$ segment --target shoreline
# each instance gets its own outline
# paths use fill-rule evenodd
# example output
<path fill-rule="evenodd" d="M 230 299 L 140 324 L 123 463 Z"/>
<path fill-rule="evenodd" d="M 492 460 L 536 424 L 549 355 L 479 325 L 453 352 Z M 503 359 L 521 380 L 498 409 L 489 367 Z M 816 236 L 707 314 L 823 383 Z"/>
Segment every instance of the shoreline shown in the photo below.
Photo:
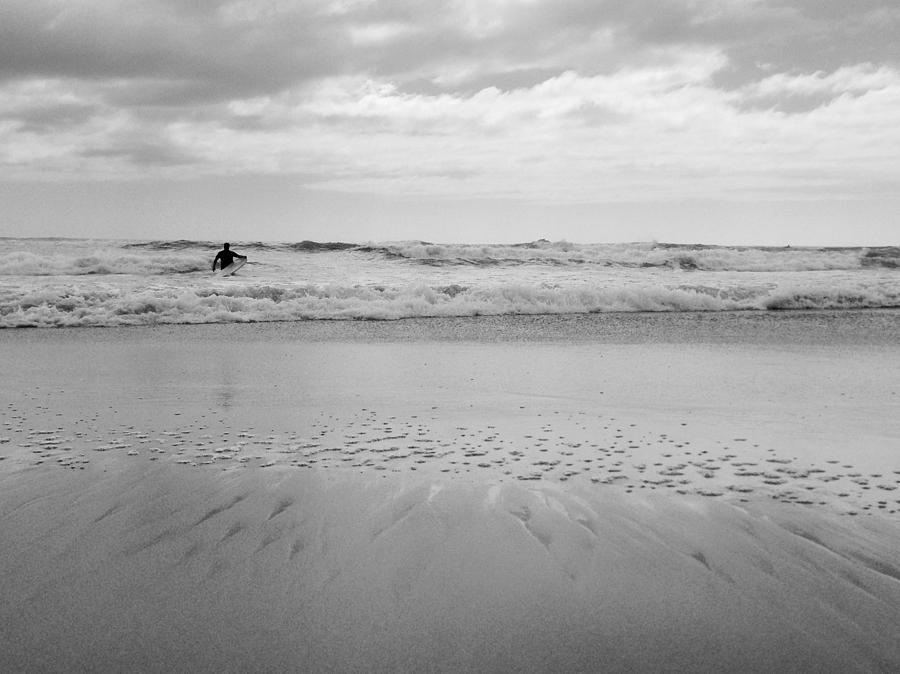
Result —
<path fill-rule="evenodd" d="M 836 330 L 828 312 L 773 328 L 768 321 L 749 329 L 741 317 L 709 317 L 625 316 L 626 323 L 607 317 L 413 320 L 403 324 L 229 324 L 16 333 L 6 340 L 0 333 L 0 355 L 8 362 L 5 395 L 32 425 L 50 409 L 86 428 L 89 413 L 112 420 L 133 419 L 151 438 L 173 427 L 193 438 L 215 418 L 231 439 L 267 426 L 274 447 L 285 450 L 276 462 L 341 467 L 341 460 L 316 456 L 322 447 L 338 448 L 346 442 L 343 429 L 355 428 L 367 448 L 353 464 L 415 469 L 416 452 L 426 452 L 424 466 L 456 475 L 473 471 L 496 477 L 563 480 L 589 476 L 602 482 L 691 493 L 699 489 L 722 496 L 769 492 L 809 503 L 805 490 L 828 502 L 854 501 L 848 511 L 897 511 L 891 491 L 899 465 L 889 448 L 900 441 L 900 419 L 893 413 L 900 396 L 900 347 L 877 321 L 860 334 L 858 318 L 873 319 L 872 313 L 859 314 L 842 330 Z M 385 445 L 399 459 L 387 465 L 376 451 L 378 424 L 398 431 L 402 419 L 403 434 Z M 518 453 L 479 461 L 477 445 L 492 438 Z M 443 447 L 441 461 L 416 439 L 420 433 Z M 623 454 L 604 462 L 590 459 L 594 447 Z M 68 444 L 90 456 L 96 450 L 84 438 Z M 704 480 L 686 479 L 683 465 L 694 464 Z M 469 427 L 470 442 L 453 437 Z M 703 456 L 721 458 L 705 469 Z M 201 455 L 210 439 L 196 442 Z M 238 457 L 234 450 L 219 458 Z"/>
<path fill-rule="evenodd" d="M 727 343 L 766 344 L 773 343 L 894 345 L 900 332 L 900 308 L 817 310 L 638 312 L 559 313 L 441 317 L 410 317 L 386 320 L 368 319 L 315 319 L 290 321 L 183 323 L 164 323 L 149 325 L 107 326 L 24 327 L 0 329 L 0 341 L 21 339 L 22 333 L 54 341 L 49 335 L 63 336 L 69 332 L 87 330 L 106 337 L 138 331 L 153 331 L 163 335 L 196 332 L 203 339 L 218 339 L 221 333 L 229 333 L 228 338 L 246 338 L 248 333 L 255 339 L 275 341 L 291 339 L 318 341 L 519 341 L 555 341 L 613 343 Z"/>

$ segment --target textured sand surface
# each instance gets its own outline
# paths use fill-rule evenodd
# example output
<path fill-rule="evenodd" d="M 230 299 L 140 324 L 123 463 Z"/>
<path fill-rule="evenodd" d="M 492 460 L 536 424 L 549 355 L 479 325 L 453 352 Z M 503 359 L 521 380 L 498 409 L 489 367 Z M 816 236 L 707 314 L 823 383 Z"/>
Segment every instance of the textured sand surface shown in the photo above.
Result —
<path fill-rule="evenodd" d="M 540 333 L 539 339 L 445 339 L 358 334 L 347 340 L 314 338 L 279 327 L 203 326 L 195 328 L 1 333 L 3 426 L 0 430 L 0 667 L 5 671 L 135 670 L 140 671 L 894 671 L 900 664 L 899 348 L 886 339 L 794 339 L 805 330 L 770 339 L 648 340 L 605 340 Z"/>

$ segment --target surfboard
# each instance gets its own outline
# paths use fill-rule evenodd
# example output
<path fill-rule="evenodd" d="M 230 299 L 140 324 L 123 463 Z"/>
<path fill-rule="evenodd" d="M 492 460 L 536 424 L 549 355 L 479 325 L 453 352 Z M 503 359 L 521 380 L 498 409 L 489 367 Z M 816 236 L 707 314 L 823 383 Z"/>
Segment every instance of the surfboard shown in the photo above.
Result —
<path fill-rule="evenodd" d="M 238 258 L 231 264 L 223 269 L 217 271 L 216 274 L 220 276 L 229 276 L 233 274 L 246 264 L 246 259 Z"/>

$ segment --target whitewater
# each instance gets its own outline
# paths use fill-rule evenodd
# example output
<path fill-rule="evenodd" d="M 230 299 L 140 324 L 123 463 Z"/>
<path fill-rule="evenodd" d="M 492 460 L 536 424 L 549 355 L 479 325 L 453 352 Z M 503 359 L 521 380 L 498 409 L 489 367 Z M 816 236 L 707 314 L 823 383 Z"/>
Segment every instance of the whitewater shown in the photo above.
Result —
<path fill-rule="evenodd" d="M 510 245 L 436 244 L 416 241 L 385 243 L 296 243 L 232 242 L 232 250 L 249 257 L 248 264 L 235 276 L 223 278 L 211 274 L 211 263 L 222 242 L 0 238 L 0 327 L 60 327 L 324 320 L 392 320 L 416 317 L 624 312 L 747 311 L 822 309 L 832 310 L 900 307 L 900 247 L 786 248 L 713 246 L 655 243 L 593 244 L 541 241 Z"/>

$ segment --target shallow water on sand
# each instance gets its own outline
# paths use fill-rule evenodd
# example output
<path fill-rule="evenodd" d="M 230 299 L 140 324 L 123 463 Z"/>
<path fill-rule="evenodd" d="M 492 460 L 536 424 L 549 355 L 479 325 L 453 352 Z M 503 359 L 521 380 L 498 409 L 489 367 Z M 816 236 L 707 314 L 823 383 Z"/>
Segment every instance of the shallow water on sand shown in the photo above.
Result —
<path fill-rule="evenodd" d="M 801 315 L 782 321 L 781 332 L 770 330 L 766 318 L 716 315 L 714 330 L 697 315 L 673 332 L 671 316 L 645 316 L 643 336 L 668 335 L 672 341 L 622 343 L 637 324 L 629 314 L 618 326 L 609 320 L 530 319 L 470 321 L 452 331 L 441 321 L 413 321 L 405 325 L 338 324 L 344 340 L 329 339 L 334 325 L 207 326 L 151 329 L 35 332 L 0 343 L 8 353 L 10 382 L 29 382 L 17 393 L 10 392 L 3 435 L 6 467 L 47 463 L 80 468 L 104 450 L 194 467 L 284 464 L 302 469 L 413 472 L 496 480 L 588 480 L 629 490 L 659 490 L 741 500 L 763 497 L 847 511 L 898 513 L 900 419 L 895 413 L 900 391 L 896 343 L 879 343 L 889 332 L 881 324 L 898 316 L 875 311 L 854 319 L 860 344 L 847 344 L 846 311 L 826 336 L 815 326 L 829 317 Z M 494 341 L 465 337 L 493 327 Z M 709 343 L 688 342 L 688 336 L 704 331 Z M 869 338 L 858 326 L 870 324 Z"/>

